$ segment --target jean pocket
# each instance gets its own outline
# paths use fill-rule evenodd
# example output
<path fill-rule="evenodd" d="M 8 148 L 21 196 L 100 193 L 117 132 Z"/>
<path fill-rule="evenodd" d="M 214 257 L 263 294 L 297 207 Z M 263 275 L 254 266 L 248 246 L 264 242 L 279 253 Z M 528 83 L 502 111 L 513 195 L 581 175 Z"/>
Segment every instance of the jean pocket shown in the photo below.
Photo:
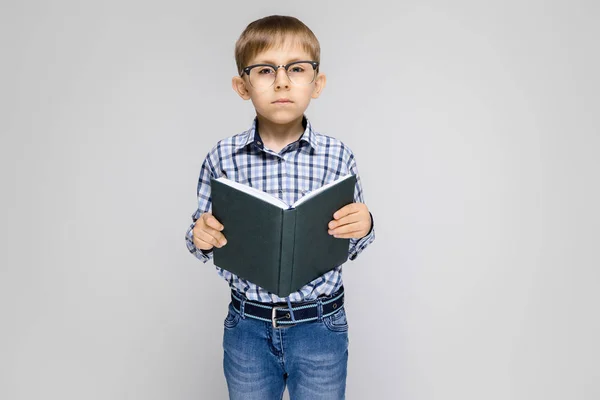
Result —
<path fill-rule="evenodd" d="M 345 308 L 340 308 L 337 312 L 329 316 L 323 318 L 323 322 L 328 329 L 335 332 L 344 332 L 348 331 L 348 322 L 346 317 Z"/>
<path fill-rule="evenodd" d="M 229 304 L 228 311 L 228 313 L 224 321 L 224 327 L 230 329 L 234 328 L 238 324 L 241 317 L 239 313 L 235 310 L 231 304 Z"/>

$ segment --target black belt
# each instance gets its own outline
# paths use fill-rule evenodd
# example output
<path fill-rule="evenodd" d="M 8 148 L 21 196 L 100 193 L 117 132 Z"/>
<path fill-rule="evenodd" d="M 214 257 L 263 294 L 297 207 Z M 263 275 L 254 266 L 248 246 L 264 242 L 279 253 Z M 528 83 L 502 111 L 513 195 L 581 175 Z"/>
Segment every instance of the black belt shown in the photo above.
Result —
<path fill-rule="evenodd" d="M 291 303 L 295 321 L 292 321 L 290 312 L 287 304 L 277 303 L 272 305 L 246 300 L 244 304 L 244 315 L 259 320 L 266 322 L 270 322 L 274 328 L 287 327 L 295 325 L 298 323 L 314 321 L 318 319 L 318 300 L 301 303 Z M 322 306 L 322 318 L 333 314 L 341 309 L 344 303 L 344 289 L 343 285 L 338 291 L 331 296 L 320 298 Z M 241 300 L 242 296 L 232 290 L 231 295 L 233 308 L 240 314 Z"/>

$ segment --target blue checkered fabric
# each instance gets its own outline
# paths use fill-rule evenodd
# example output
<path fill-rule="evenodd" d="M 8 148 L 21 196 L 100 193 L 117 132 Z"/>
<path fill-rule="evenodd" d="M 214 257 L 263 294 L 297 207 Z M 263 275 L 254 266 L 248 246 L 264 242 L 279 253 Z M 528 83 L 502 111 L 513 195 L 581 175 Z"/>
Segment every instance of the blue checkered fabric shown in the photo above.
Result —
<path fill-rule="evenodd" d="M 188 229 L 185 237 L 188 250 L 204 263 L 212 259 L 213 251 L 202 251 L 193 244 L 192 231 L 196 221 L 203 213 L 212 211 L 210 179 L 224 176 L 240 183 L 254 187 L 277 197 L 289 204 L 293 203 L 305 194 L 349 173 L 356 175 L 357 179 L 354 197 L 355 202 L 365 203 L 360 179 L 355 158 L 350 148 L 337 139 L 318 133 L 314 130 L 305 115 L 303 119 L 304 132 L 298 141 L 289 144 L 278 153 L 272 151 L 263 145 L 258 132 L 258 119 L 254 119 L 250 128 L 243 132 L 219 141 L 207 155 L 201 166 L 197 188 L 198 207 L 192 216 L 193 222 Z M 342 286 L 342 264 L 309 283 L 284 299 L 215 265 L 217 271 L 229 284 L 231 288 L 243 294 L 250 300 L 268 303 L 291 301 L 298 302 L 314 300 L 321 295 L 332 295 Z M 373 226 L 370 232 L 362 239 L 350 239 L 349 260 L 355 259 L 376 237 Z"/>

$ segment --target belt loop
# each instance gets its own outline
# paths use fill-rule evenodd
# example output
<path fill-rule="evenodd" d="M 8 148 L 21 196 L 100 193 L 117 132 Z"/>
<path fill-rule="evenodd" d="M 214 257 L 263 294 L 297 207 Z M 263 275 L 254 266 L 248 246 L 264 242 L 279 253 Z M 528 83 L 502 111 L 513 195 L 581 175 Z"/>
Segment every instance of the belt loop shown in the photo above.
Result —
<path fill-rule="evenodd" d="M 317 301 L 317 317 L 318 322 L 322 322 L 323 309 L 322 300 L 318 298 Z"/>
<path fill-rule="evenodd" d="M 246 298 L 245 296 L 241 296 L 240 307 L 240 315 L 242 319 L 244 319 L 246 318 L 245 313 L 245 308 Z"/>

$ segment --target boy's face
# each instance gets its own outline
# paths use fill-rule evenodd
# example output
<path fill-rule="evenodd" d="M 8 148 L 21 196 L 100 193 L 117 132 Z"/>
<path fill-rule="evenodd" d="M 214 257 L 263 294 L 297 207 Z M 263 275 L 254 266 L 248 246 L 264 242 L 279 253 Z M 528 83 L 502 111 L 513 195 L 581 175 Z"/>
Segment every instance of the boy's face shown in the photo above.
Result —
<path fill-rule="evenodd" d="M 232 88 L 245 100 L 250 99 L 259 115 L 274 123 L 284 125 L 301 118 L 310 103 L 311 98 L 318 98 L 325 85 L 326 79 L 324 74 L 319 73 L 312 83 L 300 85 L 292 83 L 288 77 L 284 68 L 278 68 L 275 77 L 275 82 L 269 87 L 258 89 L 250 84 L 248 76 L 244 73 L 242 77 L 236 75 L 232 80 Z M 266 63 L 276 65 L 285 65 L 293 61 L 306 60 L 313 61 L 310 55 L 299 45 L 294 45 L 288 39 L 283 46 L 268 49 L 258 54 L 247 65 Z M 279 99 L 287 99 L 289 102 L 280 102 Z"/>

